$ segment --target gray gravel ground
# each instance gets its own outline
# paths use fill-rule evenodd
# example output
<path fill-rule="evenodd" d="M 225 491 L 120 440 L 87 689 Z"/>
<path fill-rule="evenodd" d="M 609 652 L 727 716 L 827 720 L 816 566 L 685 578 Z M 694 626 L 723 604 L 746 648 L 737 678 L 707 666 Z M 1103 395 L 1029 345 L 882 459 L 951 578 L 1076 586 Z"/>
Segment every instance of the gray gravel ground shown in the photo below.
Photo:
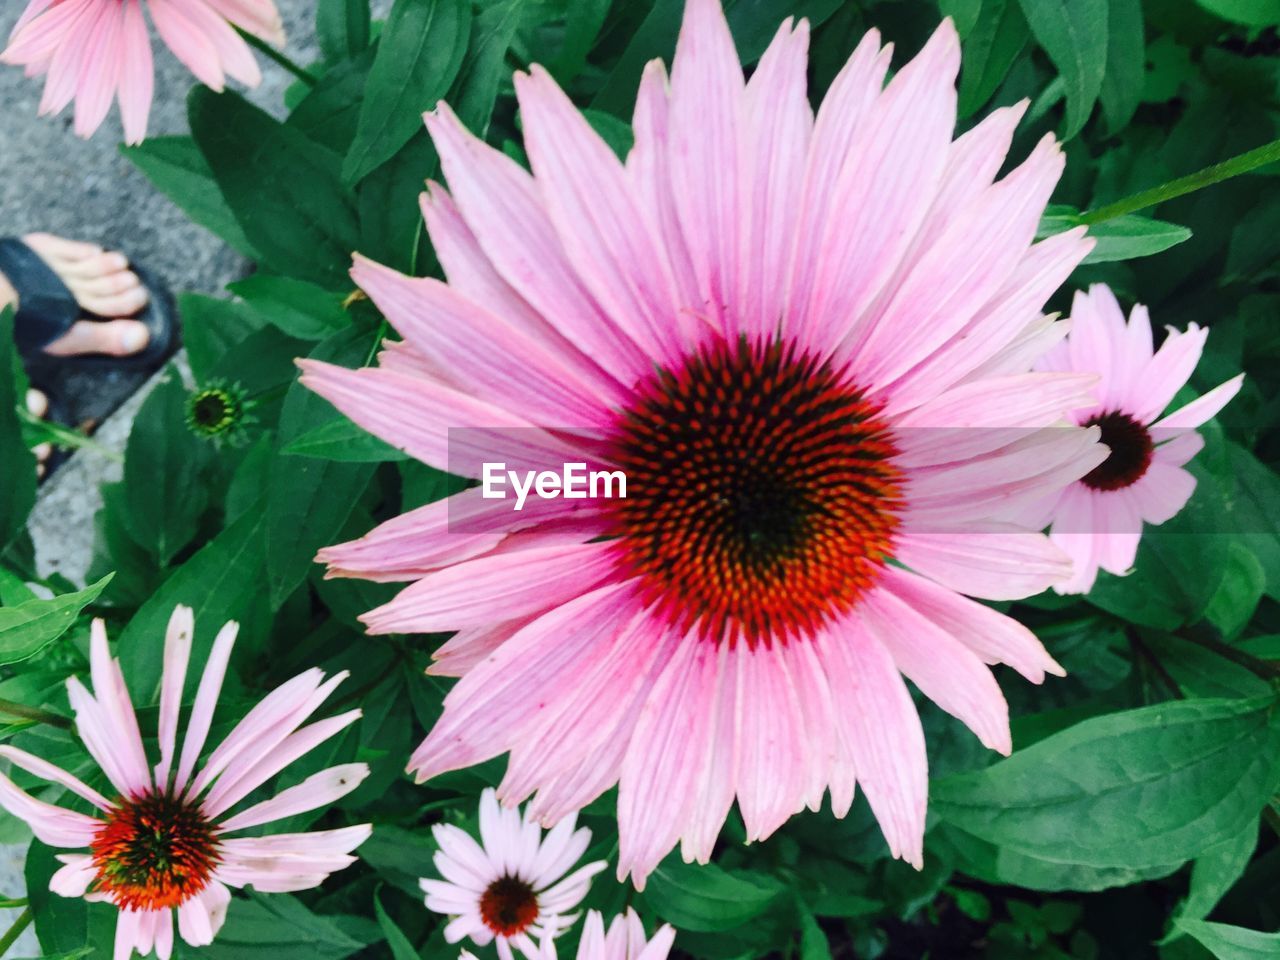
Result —
<path fill-rule="evenodd" d="M 80 140 L 72 133 L 70 111 L 54 119 L 36 117 L 41 85 L 25 78 L 20 69 L 3 66 L 0 70 L 0 236 L 43 230 L 118 248 L 166 279 L 174 291 L 217 292 L 247 271 L 250 265 L 210 234 L 193 224 L 118 153 L 119 118 L 113 113 L 90 141 Z M 92 517 L 100 505 L 98 484 L 119 477 L 119 464 L 106 457 L 80 452 L 44 487 L 31 523 L 43 571 L 58 570 L 82 582 L 91 549 Z M 88 378 L 78 374 L 62 383 L 76 421 L 98 421 L 129 398 L 98 432 L 97 439 L 109 448 L 122 449 L 141 394 L 131 397 L 143 378 L 118 375 Z M 195 81 L 157 41 L 156 97 L 148 130 L 154 135 L 186 133 L 185 93 Z M 317 56 L 313 26 L 314 0 L 278 0 L 290 39 L 287 54 L 304 64 Z M 282 69 L 262 59 L 264 82 L 249 95 L 253 101 L 277 114 L 290 77 Z M 0 897 L 21 896 L 23 847 L 0 846 Z M 0 4 L 0 38 L 6 37 L 26 3 L 8 0 Z M 6 954 L 10 957 L 35 957 L 40 952 L 30 929 Z M 11 923 L 10 911 L 0 911 L 0 933 Z"/>

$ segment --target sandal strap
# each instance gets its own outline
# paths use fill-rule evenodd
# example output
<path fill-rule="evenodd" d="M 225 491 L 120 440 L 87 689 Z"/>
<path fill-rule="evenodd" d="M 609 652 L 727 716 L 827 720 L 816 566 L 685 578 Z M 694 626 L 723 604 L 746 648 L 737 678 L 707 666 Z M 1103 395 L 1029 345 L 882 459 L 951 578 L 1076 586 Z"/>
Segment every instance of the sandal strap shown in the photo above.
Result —
<path fill-rule="evenodd" d="M 45 346 L 65 334 L 80 316 L 82 311 L 74 296 L 54 271 L 29 247 L 18 238 L 0 238 L 0 271 L 18 294 L 19 304 L 14 321 L 14 338 L 23 359 L 31 359 L 41 352 Z"/>

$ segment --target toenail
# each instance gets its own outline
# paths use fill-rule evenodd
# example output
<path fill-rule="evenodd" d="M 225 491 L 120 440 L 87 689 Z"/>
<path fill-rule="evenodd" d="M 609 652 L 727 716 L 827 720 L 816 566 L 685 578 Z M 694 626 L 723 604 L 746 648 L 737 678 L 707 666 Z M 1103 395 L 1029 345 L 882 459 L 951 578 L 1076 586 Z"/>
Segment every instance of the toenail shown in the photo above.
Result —
<path fill-rule="evenodd" d="M 149 338 L 147 329 L 140 325 L 134 325 L 125 331 L 121 339 L 121 344 L 124 350 L 129 353 L 135 353 L 141 351 L 147 344 Z"/>

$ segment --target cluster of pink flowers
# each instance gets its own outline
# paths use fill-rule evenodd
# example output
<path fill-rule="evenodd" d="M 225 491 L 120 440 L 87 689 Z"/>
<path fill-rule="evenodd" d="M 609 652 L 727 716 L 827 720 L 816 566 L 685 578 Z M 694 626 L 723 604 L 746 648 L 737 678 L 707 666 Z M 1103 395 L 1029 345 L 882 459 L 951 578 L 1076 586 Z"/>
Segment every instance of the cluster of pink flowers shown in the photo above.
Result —
<path fill-rule="evenodd" d="M 1064 166 L 1051 136 L 998 180 L 1025 105 L 998 110 L 954 141 L 959 42 L 950 21 L 885 85 L 892 51 L 871 31 L 855 50 L 815 115 L 806 94 L 808 23 L 787 20 L 747 81 L 718 0 L 689 0 L 670 78 L 660 60 L 646 68 L 635 105 L 635 148 L 620 162 L 543 69 L 516 76 L 531 171 L 469 134 L 445 104 L 426 117 L 448 181 L 422 198 L 428 232 L 449 280 L 412 278 L 358 257 L 352 275 L 404 339 L 386 344 L 377 367 L 354 370 L 306 360 L 302 380 L 364 428 L 433 467 L 467 473 L 482 459 L 527 466 L 575 462 L 624 471 L 631 489 L 621 500 L 539 500 L 520 514 L 470 488 L 321 552 L 330 575 L 412 583 L 364 619 L 371 633 L 455 633 L 436 653 L 435 673 L 460 678 L 409 767 L 420 781 L 508 753 L 505 779 L 480 802 L 480 844 L 457 826 L 436 827 L 438 879 L 423 880 L 427 907 L 452 917 L 445 938 L 546 960 L 602 860 L 569 872 L 591 842 L 574 814 L 616 785 L 620 876 L 638 887 L 672 849 L 705 864 L 735 801 L 751 841 L 766 838 L 804 808 L 846 814 L 860 785 L 894 856 L 922 864 L 928 784 L 924 734 L 906 680 L 1002 754 L 1012 750 L 1008 708 L 990 666 L 1005 663 L 1034 684 L 1063 671 L 1029 629 L 979 601 L 1088 590 L 1100 569 L 1123 575 L 1133 564 L 1143 524 L 1169 520 L 1190 498 L 1195 479 L 1182 468 L 1202 444 L 1195 431 L 1239 390 L 1239 377 L 1160 419 L 1197 364 L 1206 331 L 1170 332 L 1158 351 L 1142 307 L 1126 320 L 1107 288 L 1078 295 L 1069 321 L 1041 311 L 1093 245 L 1082 227 L 1035 243 L 1036 227 Z M 354 720 L 358 711 L 302 726 L 340 680 L 311 671 L 282 686 L 251 711 L 196 772 L 235 630 L 223 631 L 209 657 L 179 756 L 176 737 L 191 635 L 189 611 L 177 610 L 166 641 L 158 765 L 149 768 L 124 682 L 98 627 L 92 649 L 93 694 L 70 682 L 79 733 L 118 795 L 113 800 L 38 758 L 6 746 L 0 756 L 92 803 L 98 817 L 37 801 L 0 776 L 0 801 L 66 854 L 52 885 L 59 894 L 110 900 L 120 908 L 118 952 L 170 954 L 174 923 L 189 944 L 207 944 L 222 922 L 232 886 L 301 890 L 348 864 L 369 827 L 236 840 L 229 833 L 333 802 L 364 778 L 362 765 L 338 766 L 234 815 L 229 809 L 295 759 Z M 138 0 L 35 0 L 4 56 L 48 73 L 47 108 L 78 95 L 85 131 L 101 120 L 103 88 L 64 51 L 95 42 L 110 62 L 130 137 L 141 136 L 150 87 L 111 52 L 147 46 Z M 147 0 L 159 33 L 205 82 L 254 74 L 220 15 L 266 37 L 279 27 L 266 0 Z M 669 927 L 648 940 L 637 918 L 589 916 L 579 960 L 663 960 L 672 942 Z M 141 840 L 143 824 L 161 824 L 170 846 L 162 860 Z"/>

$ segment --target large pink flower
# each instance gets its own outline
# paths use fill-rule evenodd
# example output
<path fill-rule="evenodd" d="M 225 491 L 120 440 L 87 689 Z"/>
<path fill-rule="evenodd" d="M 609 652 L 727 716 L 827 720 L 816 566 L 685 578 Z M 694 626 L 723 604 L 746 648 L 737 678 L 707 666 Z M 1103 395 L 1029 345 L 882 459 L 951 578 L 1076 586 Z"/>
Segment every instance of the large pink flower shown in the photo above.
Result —
<path fill-rule="evenodd" d="M 231 622 L 218 633 L 200 680 L 179 754 L 178 729 L 193 632 L 192 609 L 178 606 L 166 634 L 159 714 L 159 763 L 150 768 L 134 710 L 118 661 L 111 657 L 102 621 L 93 621 L 91 648 L 92 693 L 73 677 L 66 683 L 78 734 L 116 794 L 113 800 L 63 769 L 16 747 L 0 745 L 0 758 L 75 795 L 97 809 L 93 816 L 33 798 L 0 773 L 0 806 L 27 823 L 42 842 L 56 848 L 90 851 L 57 855 L 64 866 L 51 878 L 50 887 L 58 895 L 113 903 L 118 909 L 115 960 L 127 960 L 134 950 L 167 960 L 173 948 L 175 908 L 179 935 L 191 946 L 210 945 L 224 921 L 231 897 L 228 887 L 252 886 L 263 893 L 310 889 L 357 859 L 349 854 L 371 834 L 369 824 L 324 831 L 241 837 L 232 834 L 328 805 L 356 788 L 369 773 L 365 764 L 347 764 L 323 770 L 271 797 L 232 814 L 232 808 L 296 760 L 342 730 L 361 715 L 358 709 L 302 727 L 346 675 L 325 679 L 320 669 L 308 670 L 275 689 L 236 725 L 198 769 L 237 631 Z"/>
<path fill-rule="evenodd" d="M 625 914 L 615 916 L 606 929 L 602 914 L 597 911 L 589 911 L 576 955 L 577 960 L 666 960 L 674 942 L 675 930 L 669 925 L 662 925 L 650 939 L 646 937 L 643 923 L 633 909 L 629 908 Z M 557 960 L 557 952 L 552 939 L 548 937 L 542 943 L 536 955 L 536 960 Z M 458 960 L 477 960 L 470 952 L 463 950 Z"/>
<path fill-rule="evenodd" d="M 323 550 L 331 575 L 417 582 L 364 618 L 372 633 L 458 631 L 437 653 L 436 673 L 462 676 L 410 767 L 422 779 L 510 752 L 501 798 L 551 824 L 619 784 L 620 875 L 643 879 L 678 841 L 686 858 L 706 861 L 735 797 L 751 839 L 763 838 L 830 789 L 836 815 L 847 813 L 859 782 L 895 855 L 921 864 L 927 788 L 924 736 L 904 675 L 997 751 L 1011 750 L 1006 703 L 987 664 L 1005 662 L 1035 683 L 1059 668 L 1028 629 L 965 596 L 1005 599 L 1036 593 L 1069 575 L 1069 560 L 1044 536 L 1006 522 L 1016 510 L 1087 473 L 1106 455 L 1094 429 L 1048 427 L 1087 398 L 1091 375 L 1030 373 L 1031 364 L 1061 333 L 1039 310 L 1091 246 L 1080 229 L 1032 245 L 1037 222 L 1063 167 L 1059 147 L 1047 137 L 1024 163 L 996 182 L 1023 107 L 1000 110 L 953 143 L 959 42 L 949 21 L 882 90 L 891 52 L 869 33 L 839 75 L 815 119 L 806 96 L 807 22 L 785 23 L 747 83 L 716 0 L 689 0 L 670 83 L 659 61 L 646 68 L 634 114 L 635 146 L 622 164 L 541 68 L 516 78 L 532 174 L 466 132 L 446 105 L 427 118 L 450 185 L 423 200 L 427 226 L 450 282 L 410 278 L 360 258 L 352 274 L 405 339 L 386 348 L 379 367 L 354 371 L 305 361 L 303 380 L 358 423 L 424 462 L 479 478 L 481 461 L 516 467 L 581 462 L 625 471 L 627 498 L 531 500 L 521 512 L 475 488 L 390 521 L 360 540 Z"/>
<path fill-rule="evenodd" d="M 1185 333 L 1170 329 L 1159 350 L 1153 350 L 1153 330 L 1146 307 L 1135 305 L 1127 321 L 1114 295 L 1106 285 L 1093 285 L 1087 293 L 1077 292 L 1073 302 L 1070 335 L 1038 361 L 1038 369 L 1055 372 L 1092 370 L 1102 375 L 1095 402 L 1070 412 L 1073 423 L 1098 426 L 1111 454 L 1102 464 L 1035 510 L 1052 522 L 1051 537 L 1074 561 L 1073 577 L 1053 587 L 1060 593 L 1088 593 L 1101 569 L 1122 576 L 1133 566 L 1144 523 L 1159 525 L 1175 516 L 1191 497 L 1197 480 L 1183 467 L 1204 445 L 1195 429 L 1214 417 L 1240 390 L 1243 373 L 1227 381 L 1196 400 L 1161 418 L 1162 413 L 1190 378 L 1202 354 L 1208 331 L 1192 323 Z"/>
<path fill-rule="evenodd" d="M 137 144 L 145 138 L 154 85 L 151 44 L 143 13 L 144 0 L 31 0 L 0 56 L 0 62 L 25 66 L 28 76 L 47 76 L 39 113 L 53 115 L 75 99 L 75 132 L 84 138 L 93 134 L 105 118 L 114 98 L 118 99 L 127 144 Z M 201 82 L 216 90 L 222 90 L 227 76 L 253 87 L 260 82 L 261 74 L 249 47 L 232 27 L 237 27 L 278 45 L 284 45 L 283 25 L 273 0 L 145 0 L 151 19 L 162 40 Z"/>

